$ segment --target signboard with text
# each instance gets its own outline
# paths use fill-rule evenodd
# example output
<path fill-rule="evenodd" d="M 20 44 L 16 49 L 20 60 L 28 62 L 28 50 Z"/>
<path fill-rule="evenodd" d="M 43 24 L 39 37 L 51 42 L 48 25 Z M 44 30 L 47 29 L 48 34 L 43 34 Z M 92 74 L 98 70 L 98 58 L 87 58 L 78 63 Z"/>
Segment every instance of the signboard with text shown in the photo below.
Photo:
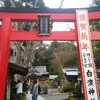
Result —
<path fill-rule="evenodd" d="M 98 97 L 98 91 L 96 81 L 96 73 L 94 61 L 93 56 L 92 50 L 91 39 L 89 28 L 88 14 L 87 10 L 77 10 L 76 12 L 77 26 L 78 42 L 79 50 L 80 64 L 82 79 L 83 86 L 83 90 L 85 98 L 85 100 L 99 100 Z"/>
<path fill-rule="evenodd" d="M 45 16 L 41 15 L 40 17 L 39 15 L 39 35 L 49 35 L 50 34 L 49 31 L 49 26 L 50 28 L 49 24 L 49 20 L 50 16 Z"/>

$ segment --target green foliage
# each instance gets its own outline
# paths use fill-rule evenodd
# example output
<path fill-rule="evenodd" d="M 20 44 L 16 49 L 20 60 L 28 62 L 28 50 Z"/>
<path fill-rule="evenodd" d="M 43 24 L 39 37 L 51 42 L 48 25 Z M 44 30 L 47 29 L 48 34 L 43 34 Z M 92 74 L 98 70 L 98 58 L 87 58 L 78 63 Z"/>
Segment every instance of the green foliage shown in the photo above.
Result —
<path fill-rule="evenodd" d="M 75 88 L 73 92 L 74 97 L 78 98 L 84 96 L 82 94 L 81 85 L 79 84 L 78 83 L 75 87 Z"/>
<path fill-rule="evenodd" d="M 77 53 L 77 49 L 73 42 L 52 42 L 50 46 L 50 48 L 52 51 L 52 58 L 53 58 L 51 62 L 52 62 L 53 66 L 55 65 L 56 67 L 57 65 L 58 64 L 64 67 L 78 66 L 78 60 Z"/>
<path fill-rule="evenodd" d="M 66 92 L 64 93 L 70 92 L 68 93 L 73 92 L 74 88 L 74 86 L 72 85 L 68 85 L 70 84 L 66 85 L 62 88 L 62 92 Z"/>
<path fill-rule="evenodd" d="M 4 7 L 18 7 L 16 8 L 23 7 L 28 7 L 35 8 L 40 7 L 44 7 L 45 5 L 43 1 L 44 0 L 37 0 L 39 1 L 35 0 L 0 0 L 4 3 Z"/>
<path fill-rule="evenodd" d="M 93 0 L 93 6 L 100 6 L 100 0 Z"/>
<path fill-rule="evenodd" d="M 33 66 L 49 66 L 49 61 L 51 58 L 51 54 L 49 50 L 48 49 L 48 45 L 42 44 L 40 45 L 39 45 L 35 51 L 35 57 L 34 61 Z"/>
<path fill-rule="evenodd" d="M 90 24 L 90 29 L 93 30 L 97 30 L 95 31 L 100 30 L 100 21 L 91 21 Z M 93 0 L 92 3 L 91 7 L 92 6 L 100 6 L 100 0 Z"/>
<path fill-rule="evenodd" d="M 94 56 L 95 60 L 94 58 L 95 64 L 95 66 L 99 68 L 100 68 L 100 41 L 93 41 L 92 45 L 93 43 L 93 52 Z"/>
<path fill-rule="evenodd" d="M 50 74 L 58 74 L 57 71 L 57 67 L 53 67 L 52 66 L 48 67 L 48 69 Z"/>
<path fill-rule="evenodd" d="M 93 48 L 93 52 L 94 56 L 95 66 L 100 68 L 100 41 L 94 41 L 92 42 Z M 90 22 L 90 29 L 96 31 L 100 31 L 100 21 L 94 21 Z M 93 0 L 93 4 L 90 6 L 100 6 L 100 0 Z"/>
<path fill-rule="evenodd" d="M 92 30 L 99 31 L 100 29 L 100 22 L 98 21 L 93 21 L 91 22 L 90 23 L 91 28 L 90 26 L 91 32 Z"/>
<path fill-rule="evenodd" d="M 51 83 L 52 84 L 50 80 L 46 80 L 46 83 L 47 87 L 51 87 Z"/>
<path fill-rule="evenodd" d="M 33 65 L 34 66 L 47 66 L 47 70 L 51 73 L 49 74 L 57 74 L 59 65 L 61 68 L 61 66 L 64 67 L 74 66 L 78 66 L 77 50 L 75 45 L 71 42 L 70 43 L 68 42 L 53 42 L 49 45 L 41 44 L 42 45 L 37 48 L 39 49 L 36 49 L 34 62 Z"/>
<path fill-rule="evenodd" d="M 76 98 L 72 96 L 69 96 L 67 100 L 76 100 Z"/>

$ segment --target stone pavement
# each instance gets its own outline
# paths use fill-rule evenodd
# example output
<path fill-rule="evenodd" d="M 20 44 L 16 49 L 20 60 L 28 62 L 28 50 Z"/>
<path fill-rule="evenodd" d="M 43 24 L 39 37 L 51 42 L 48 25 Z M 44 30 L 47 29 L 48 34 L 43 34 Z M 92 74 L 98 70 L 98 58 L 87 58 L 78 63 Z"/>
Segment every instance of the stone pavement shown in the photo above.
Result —
<path fill-rule="evenodd" d="M 47 100 L 45 99 L 39 95 L 38 98 L 38 100 Z"/>
<path fill-rule="evenodd" d="M 32 94 L 27 94 L 26 96 L 26 100 L 32 100 Z M 38 98 L 38 100 L 47 100 L 45 99 L 39 95 Z"/>

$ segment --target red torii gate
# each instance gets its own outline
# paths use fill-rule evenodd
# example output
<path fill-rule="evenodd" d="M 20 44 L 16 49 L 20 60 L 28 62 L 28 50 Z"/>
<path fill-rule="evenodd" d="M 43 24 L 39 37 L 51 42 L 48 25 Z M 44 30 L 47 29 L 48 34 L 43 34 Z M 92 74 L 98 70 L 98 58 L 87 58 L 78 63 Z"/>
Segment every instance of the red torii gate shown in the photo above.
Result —
<path fill-rule="evenodd" d="M 76 9 L 57 9 L 39 8 L 35 9 L 31 8 L 0 8 L 0 20 L 2 21 L 2 25 L 0 35 L 0 100 L 4 100 L 5 87 L 6 83 L 6 79 L 8 64 L 9 53 L 10 41 L 26 41 L 33 40 L 31 41 L 48 40 L 59 40 L 66 41 L 64 40 L 73 41 L 78 41 L 77 38 L 77 32 L 76 28 L 74 31 L 67 32 L 63 31 L 57 32 L 59 31 L 53 32 L 51 32 L 50 36 L 40 36 L 39 37 L 38 32 L 34 32 L 18 31 L 13 31 L 11 30 L 11 26 L 12 22 L 31 21 L 37 21 L 38 19 L 38 15 L 50 15 L 50 18 L 52 22 L 75 22 L 76 24 L 76 12 L 75 14 Z M 92 8 L 86 8 L 89 12 L 89 20 L 92 21 L 100 20 L 100 7 Z M 91 34 L 91 40 L 100 40 L 100 31 L 92 31 Z M 88 95 L 85 95 L 85 100 L 87 100 L 86 97 Z M 85 93 L 85 89 L 83 87 L 84 91 Z M 96 100 L 98 99 L 94 99 L 92 100 Z M 76 27 L 77 29 L 77 26 Z"/>

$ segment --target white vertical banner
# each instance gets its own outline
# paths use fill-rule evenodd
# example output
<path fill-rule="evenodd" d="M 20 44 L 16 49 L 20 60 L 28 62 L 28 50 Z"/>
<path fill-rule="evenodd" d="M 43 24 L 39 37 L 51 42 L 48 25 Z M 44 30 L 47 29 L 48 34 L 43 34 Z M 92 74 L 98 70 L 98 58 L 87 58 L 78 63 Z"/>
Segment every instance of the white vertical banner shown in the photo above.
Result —
<path fill-rule="evenodd" d="M 80 60 L 80 67 L 82 79 L 83 89 L 84 96 L 85 100 L 99 100 L 98 96 L 98 92 L 96 79 L 96 71 L 94 62 L 92 49 L 91 40 L 89 25 L 88 15 L 88 11 L 86 10 L 77 10 L 76 13 L 77 27 L 78 43 L 79 54 Z"/>

